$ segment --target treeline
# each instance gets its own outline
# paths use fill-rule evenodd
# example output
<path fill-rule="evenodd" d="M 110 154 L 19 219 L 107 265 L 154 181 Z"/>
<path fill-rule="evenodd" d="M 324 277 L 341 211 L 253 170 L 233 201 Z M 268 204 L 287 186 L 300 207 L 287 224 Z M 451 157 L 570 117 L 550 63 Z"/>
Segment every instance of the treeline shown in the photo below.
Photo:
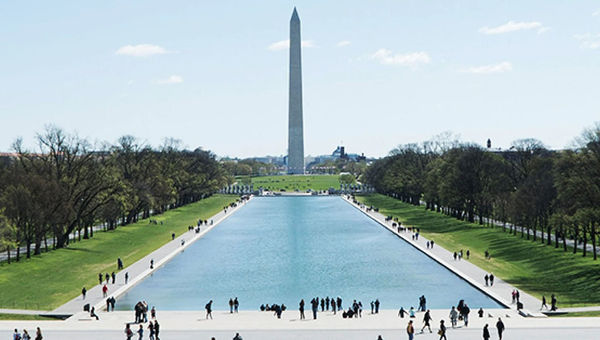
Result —
<path fill-rule="evenodd" d="M 210 195 L 227 183 L 228 174 L 216 160 L 212 153 L 199 149 L 193 151 L 181 150 L 176 140 L 168 139 L 159 149 L 154 149 L 131 136 L 121 137 L 116 144 L 94 147 L 86 140 L 50 126 L 43 134 L 36 135 L 39 148 L 34 152 L 25 149 L 20 139 L 13 144 L 15 153 L 0 165 L 0 245 L 8 254 L 10 263 L 10 250 L 17 248 L 17 261 L 21 255 L 20 248 L 26 247 L 26 257 L 48 250 L 47 238 L 53 239 L 52 248 L 63 248 L 70 242 L 93 236 L 93 226 L 103 224 L 108 230 L 135 222 L 139 219 L 199 200 Z M 75 233 L 78 237 L 70 240 L 69 236 Z"/>
<path fill-rule="evenodd" d="M 551 245 L 553 234 L 555 248 L 562 246 L 567 251 L 567 239 L 576 240 L 583 248 L 583 256 L 587 256 L 587 247 L 590 242 L 593 246 L 593 258 L 597 259 L 596 248 L 600 218 L 600 123 L 593 128 L 585 131 L 577 140 L 577 146 L 566 150 L 555 151 L 546 149 L 541 142 L 533 139 L 516 140 L 508 151 L 496 151 L 471 144 L 466 144 L 445 136 L 419 144 L 403 145 L 392 151 L 389 156 L 375 162 L 367 171 L 366 179 L 378 192 L 392 196 L 414 205 L 424 204 L 426 209 L 437 211 L 462 220 L 493 226 L 499 222 L 515 235 L 520 231 L 521 237 Z M 577 247 L 573 247 L 573 253 L 577 252 Z"/>
<path fill-rule="evenodd" d="M 226 160 L 222 161 L 223 167 L 233 176 L 254 176 L 275 175 L 279 173 L 279 168 L 276 164 L 270 163 L 266 163 L 255 160 L 250 158 L 236 161 L 230 160 Z"/>

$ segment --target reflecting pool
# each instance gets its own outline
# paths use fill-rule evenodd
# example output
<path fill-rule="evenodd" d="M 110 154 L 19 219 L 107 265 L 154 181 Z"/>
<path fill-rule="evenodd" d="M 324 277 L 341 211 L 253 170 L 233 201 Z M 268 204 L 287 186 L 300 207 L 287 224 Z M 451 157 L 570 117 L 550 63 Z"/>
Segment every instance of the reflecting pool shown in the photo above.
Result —
<path fill-rule="evenodd" d="M 293 310 L 297 310 L 299 300 L 304 297 L 308 311 L 311 297 L 341 296 L 346 308 L 353 299 L 361 300 L 365 310 L 370 310 L 369 302 L 378 298 L 382 309 L 417 308 L 419 296 L 426 295 L 428 308 L 448 308 L 464 298 L 471 308 L 502 308 L 498 303 L 378 224 L 338 197 L 256 197 L 242 208 L 117 300 L 117 309 L 130 310 L 137 301 L 144 300 L 159 310 L 202 310 L 208 300 L 214 300 L 213 310 L 228 310 L 228 298 L 238 297 L 241 310 L 257 310 L 261 304 L 283 303 Z"/>

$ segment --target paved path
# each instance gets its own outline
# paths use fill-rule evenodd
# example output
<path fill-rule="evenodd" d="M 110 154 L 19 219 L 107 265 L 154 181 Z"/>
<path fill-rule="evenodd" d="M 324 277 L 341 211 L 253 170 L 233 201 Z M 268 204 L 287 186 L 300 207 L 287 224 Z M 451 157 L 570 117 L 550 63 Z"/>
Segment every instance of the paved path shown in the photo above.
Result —
<path fill-rule="evenodd" d="M 429 240 L 419 234 L 418 240 L 412 240 L 413 232 L 405 231 L 398 232 L 397 229 L 392 227 L 392 221 L 385 221 L 386 216 L 378 212 L 373 211 L 367 212 L 364 204 L 356 204 L 346 196 L 342 196 L 344 200 L 361 211 L 384 227 L 427 255 L 450 270 L 464 279 L 472 285 L 506 306 L 510 308 L 516 309 L 516 305 L 512 303 L 512 291 L 517 288 L 496 277 L 493 286 L 485 286 L 484 276 L 489 273 L 478 267 L 465 259 L 461 260 L 453 260 L 453 253 L 435 244 L 432 249 L 428 249 L 426 245 Z M 520 300 L 524 305 L 526 313 L 532 316 L 541 317 L 545 316 L 536 309 L 541 305 L 541 301 L 534 297 L 524 292 L 520 292 Z M 478 306 L 471 306 L 472 311 Z"/>
<path fill-rule="evenodd" d="M 231 339 L 237 331 L 247 340 L 258 339 L 309 339 L 313 340 L 328 339 L 375 339 L 380 334 L 386 339 L 407 339 L 404 330 L 409 318 L 398 318 L 396 310 L 383 310 L 378 314 L 363 313 L 363 318 L 343 319 L 340 314 L 334 315 L 330 312 L 318 313 L 318 320 L 298 320 L 298 312 L 294 310 L 284 312 L 281 319 L 275 318 L 271 312 L 242 311 L 238 314 L 231 314 L 226 311 L 213 311 L 213 320 L 206 320 L 203 311 L 175 311 L 163 312 L 159 310 L 157 315 L 161 328 L 162 339 L 210 339 L 213 335 L 218 339 Z M 460 322 L 456 329 L 448 328 L 448 339 L 481 339 L 481 330 L 486 323 L 491 326 L 492 339 L 496 339 L 495 323 L 500 316 L 507 329 L 505 339 L 562 339 L 569 334 L 572 339 L 598 339 L 600 335 L 600 318 L 520 318 L 514 310 L 500 309 L 486 310 L 486 314 L 482 319 L 472 314 L 468 328 Z M 76 318 L 71 318 L 65 321 L 0 321 L 0 339 L 8 339 L 13 328 L 32 330 L 39 326 L 44 331 L 44 340 L 99 339 L 124 339 L 123 330 L 128 322 L 133 321 L 133 312 L 100 312 L 100 321 L 80 320 Z M 449 325 L 448 310 L 431 310 L 433 333 L 418 334 L 416 339 L 438 339 L 436 332 L 442 319 Z M 421 330 L 423 313 L 419 313 L 413 320 L 416 329 Z M 132 329 L 137 330 L 139 325 L 131 324 Z M 147 339 L 147 331 L 143 339 Z"/>
<path fill-rule="evenodd" d="M 115 297 L 115 299 L 146 277 L 152 273 L 165 263 L 178 254 L 183 251 L 195 241 L 203 236 L 209 231 L 233 213 L 245 205 L 245 203 L 240 203 L 237 207 L 228 209 L 227 212 L 221 211 L 209 219 L 213 221 L 213 226 L 201 226 L 201 232 L 197 234 L 193 230 L 186 232 L 133 264 L 126 267 L 121 271 L 117 273 L 115 284 L 107 284 L 108 292 L 107 297 Z M 106 297 L 103 297 L 102 290 L 103 285 L 97 285 L 88 289 L 85 301 L 81 295 L 47 314 L 60 315 L 74 314 L 83 310 L 83 306 L 88 303 L 99 311 L 106 307 Z M 125 284 L 125 273 L 129 273 L 129 279 L 127 284 Z M 154 268 L 150 270 L 150 261 L 154 259 Z M 185 240 L 185 244 L 182 246 L 181 242 Z M 115 256 L 115 263 L 118 256 Z"/>
<path fill-rule="evenodd" d="M 407 340 L 406 332 L 400 330 L 340 330 L 302 331 L 243 331 L 239 334 L 246 340 L 347 340 L 376 340 L 379 334 L 386 340 Z M 531 328 L 525 329 L 506 330 L 503 339 L 552 340 L 576 339 L 581 340 L 597 340 L 600 328 L 575 328 L 553 329 L 538 329 Z M 122 330 L 114 331 L 96 331 L 92 332 L 76 331 L 44 331 L 44 340 L 78 340 L 82 339 L 91 340 L 125 339 L 124 335 Z M 218 340 L 228 340 L 234 337 L 236 331 L 193 331 L 163 330 L 160 339 L 195 340 L 210 339 L 214 337 Z M 447 338 L 453 340 L 481 340 L 482 329 L 464 329 L 466 330 L 448 331 Z M 436 340 L 440 337 L 433 333 L 416 334 L 415 340 Z M 0 331 L 0 339 L 12 339 L 12 331 Z M 489 328 L 493 340 L 498 339 L 495 329 Z M 148 330 L 144 334 L 144 339 L 148 339 Z M 138 339 L 136 334 L 132 339 Z"/>

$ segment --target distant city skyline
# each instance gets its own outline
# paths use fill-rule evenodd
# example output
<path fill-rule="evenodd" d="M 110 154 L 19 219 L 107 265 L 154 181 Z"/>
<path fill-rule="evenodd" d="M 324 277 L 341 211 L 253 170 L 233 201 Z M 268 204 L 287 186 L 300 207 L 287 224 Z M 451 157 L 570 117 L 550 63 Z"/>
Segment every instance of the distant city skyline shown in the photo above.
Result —
<path fill-rule="evenodd" d="M 328 154 L 342 143 L 349 152 L 381 157 L 400 144 L 422 142 L 447 130 L 483 147 L 489 137 L 494 148 L 509 148 L 516 139 L 535 138 L 554 149 L 567 147 L 582 131 L 600 120 L 600 3 L 596 1 L 558 2 L 536 1 L 490 1 L 481 3 L 400 1 L 325 3 L 311 1 L 219 2 L 106 1 L 98 3 L 57 1 L 50 3 L 1 2 L 0 9 L 2 57 L 0 64 L 0 152 L 9 151 L 13 141 L 20 136 L 28 147 L 35 148 L 35 133 L 43 132 L 45 124 L 52 124 L 93 141 L 114 143 L 121 135 L 132 135 L 156 147 L 169 137 L 181 140 L 186 149 L 201 147 L 220 156 L 245 157 L 287 154 L 287 140 L 289 17 L 295 5 L 302 16 L 304 135 L 304 155 Z"/>

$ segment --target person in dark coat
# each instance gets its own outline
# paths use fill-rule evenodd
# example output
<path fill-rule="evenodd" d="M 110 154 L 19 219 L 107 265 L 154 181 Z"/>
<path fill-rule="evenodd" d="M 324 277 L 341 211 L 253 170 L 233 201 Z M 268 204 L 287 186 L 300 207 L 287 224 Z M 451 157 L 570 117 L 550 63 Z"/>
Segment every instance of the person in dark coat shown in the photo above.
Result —
<path fill-rule="evenodd" d="M 500 317 L 499 317 L 496 325 L 497 331 L 498 329 L 499 340 L 502 340 L 502 334 L 505 329 L 505 327 Z"/>
<path fill-rule="evenodd" d="M 305 305 L 305 303 L 303 299 L 302 298 L 299 304 L 300 319 L 302 320 L 305 319 L 304 309 Z"/>
<path fill-rule="evenodd" d="M 490 338 L 490 334 L 488 328 L 488 324 L 485 324 L 484 328 L 483 329 L 483 339 L 485 340 L 489 340 Z"/>
<path fill-rule="evenodd" d="M 156 340 L 160 340 L 159 335 L 160 326 L 157 320 L 155 320 L 154 324 L 154 328 L 156 339 Z"/>
<path fill-rule="evenodd" d="M 210 316 L 210 319 L 212 319 L 212 300 L 210 300 L 205 306 L 206 314 L 206 318 L 207 320 Z"/>
<path fill-rule="evenodd" d="M 439 340 L 443 340 L 441 339 L 447 340 L 446 333 L 446 327 L 444 323 L 444 320 L 440 320 L 440 328 L 438 332 L 438 333 L 440 336 Z"/>

